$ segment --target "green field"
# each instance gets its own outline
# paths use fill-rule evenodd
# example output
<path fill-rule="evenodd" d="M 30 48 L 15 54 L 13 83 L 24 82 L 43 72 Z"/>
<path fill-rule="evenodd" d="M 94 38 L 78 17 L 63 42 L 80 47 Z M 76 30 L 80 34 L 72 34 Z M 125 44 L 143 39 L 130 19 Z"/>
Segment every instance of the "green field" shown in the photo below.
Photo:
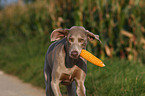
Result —
<path fill-rule="evenodd" d="M 108 59 L 104 60 L 106 67 L 102 68 L 96 66 L 90 63 L 88 63 L 88 70 L 86 79 L 85 84 L 87 91 L 87 96 L 145 96 L 145 66 L 142 64 L 137 62 L 125 60 L 121 60 L 118 58 L 114 59 Z M 0 69 L 1 69 L 10 74 L 16 75 L 17 76 L 21 79 L 26 82 L 29 82 L 36 86 L 38 86 L 44 88 L 44 84 L 43 69 L 44 63 L 45 53 L 47 50 L 49 44 L 43 44 L 43 41 L 39 38 L 35 38 L 34 40 L 30 40 L 29 42 L 20 41 L 10 40 L 7 39 L 7 43 L 5 43 L 5 40 L 1 42 L 0 47 Z M 65 88 L 61 86 L 62 90 L 63 93 L 66 94 Z"/>
<path fill-rule="evenodd" d="M 29 0 L 20 0 L 19 3 L 15 4 L 8 5 L 4 7 L 0 6 L 0 70 L 3 70 L 7 73 L 12 74 L 17 76 L 25 82 L 28 82 L 40 87 L 45 88 L 44 81 L 43 70 L 45 55 L 49 45 L 51 44 L 50 39 L 51 32 L 55 29 L 60 28 L 70 28 L 73 26 L 84 26 L 88 30 L 93 33 L 99 35 L 102 42 L 102 44 L 97 41 L 93 41 L 88 43 L 87 50 L 94 54 L 96 56 L 104 61 L 106 67 L 100 68 L 92 64 L 88 63 L 88 70 L 86 79 L 85 84 L 87 91 L 87 96 L 145 96 L 145 18 L 145 0 L 77 0 L 31 0 L 33 2 L 28 2 Z M 66 95 L 66 91 L 65 87 L 61 86 L 62 92 Z"/>

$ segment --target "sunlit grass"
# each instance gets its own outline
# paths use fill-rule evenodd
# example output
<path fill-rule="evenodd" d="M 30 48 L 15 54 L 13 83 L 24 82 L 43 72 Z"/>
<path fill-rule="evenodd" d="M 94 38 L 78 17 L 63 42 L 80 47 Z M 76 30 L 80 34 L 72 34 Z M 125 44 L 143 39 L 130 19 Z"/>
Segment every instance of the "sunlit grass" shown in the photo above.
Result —
<path fill-rule="evenodd" d="M 85 84 L 87 92 L 87 96 L 138 96 L 143 96 L 145 92 L 145 74 L 144 65 L 137 62 L 130 61 L 126 60 L 122 60 L 115 58 L 117 59 L 105 60 L 104 62 L 106 66 L 102 68 L 96 66 L 90 63 L 88 63 L 87 77 L 86 78 Z M 20 78 L 26 82 L 29 82 L 36 86 L 41 86 L 39 87 L 45 88 L 44 81 L 43 70 L 45 55 L 45 53 L 47 50 L 48 45 L 43 45 L 42 41 L 40 39 L 36 38 L 36 39 L 31 40 L 28 42 L 25 41 L 9 43 L 9 44 L 2 43 L 0 47 L 1 47 L 0 54 L 0 69 L 2 69 L 6 72 L 10 74 L 16 75 Z M 66 94 L 66 91 L 64 87 L 60 87 L 64 90 L 61 91 Z"/>

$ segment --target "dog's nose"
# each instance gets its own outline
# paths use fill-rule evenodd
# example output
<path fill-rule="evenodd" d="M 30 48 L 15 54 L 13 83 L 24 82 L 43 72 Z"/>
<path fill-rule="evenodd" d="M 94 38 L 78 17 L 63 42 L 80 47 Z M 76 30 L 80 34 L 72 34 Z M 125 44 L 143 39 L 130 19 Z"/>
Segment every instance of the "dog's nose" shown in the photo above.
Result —
<path fill-rule="evenodd" d="M 76 51 L 72 51 L 71 54 L 73 57 L 77 57 L 78 56 L 78 52 Z"/>

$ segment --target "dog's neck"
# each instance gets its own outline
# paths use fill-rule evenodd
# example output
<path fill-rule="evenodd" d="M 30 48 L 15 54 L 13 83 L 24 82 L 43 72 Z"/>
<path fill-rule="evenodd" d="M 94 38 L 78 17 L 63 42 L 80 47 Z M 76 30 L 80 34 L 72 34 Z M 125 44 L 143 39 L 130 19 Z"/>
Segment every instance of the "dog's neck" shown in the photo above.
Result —
<path fill-rule="evenodd" d="M 67 41 L 64 45 L 64 49 L 66 54 L 65 59 L 65 64 L 67 68 L 71 68 L 75 65 L 76 65 L 79 58 L 77 59 L 71 58 L 69 55 L 69 53 L 67 49 L 68 49 L 67 46 L 68 48 L 67 43 Z"/>
<path fill-rule="evenodd" d="M 64 45 L 64 49 L 66 54 L 65 57 L 65 64 L 66 68 L 71 68 L 76 65 L 77 66 L 81 69 L 86 73 L 87 71 L 87 65 L 85 61 L 79 57 L 77 58 L 79 59 L 74 59 L 69 56 L 69 53 L 67 49 L 69 48 L 67 48 L 67 44 L 65 41 Z"/>

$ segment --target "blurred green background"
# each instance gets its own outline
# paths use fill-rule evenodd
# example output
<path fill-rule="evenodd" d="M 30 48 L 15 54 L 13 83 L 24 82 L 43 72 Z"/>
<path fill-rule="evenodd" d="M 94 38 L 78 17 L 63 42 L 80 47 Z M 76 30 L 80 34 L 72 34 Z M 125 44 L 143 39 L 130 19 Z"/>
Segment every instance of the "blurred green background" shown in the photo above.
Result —
<path fill-rule="evenodd" d="M 43 69 L 44 64 L 45 54 L 49 45 L 51 44 L 50 39 L 50 35 L 53 30 L 57 28 L 69 28 L 72 26 L 84 26 L 88 30 L 95 34 L 99 34 L 102 44 L 100 44 L 97 40 L 88 43 L 87 49 L 106 63 L 106 67 L 100 68 L 96 66 L 89 63 L 88 65 L 88 71 L 85 84 L 87 91 L 87 96 L 145 96 L 145 31 L 145 0 L 17 0 L 13 0 L 16 2 L 5 5 L 3 4 L 3 0 L 0 0 L 0 65 L 0 69 L 6 72 L 17 76 L 26 82 L 30 82 L 34 85 L 44 88 L 44 84 Z M 61 86 L 62 91 L 65 95 L 66 91 L 65 87 Z"/>

